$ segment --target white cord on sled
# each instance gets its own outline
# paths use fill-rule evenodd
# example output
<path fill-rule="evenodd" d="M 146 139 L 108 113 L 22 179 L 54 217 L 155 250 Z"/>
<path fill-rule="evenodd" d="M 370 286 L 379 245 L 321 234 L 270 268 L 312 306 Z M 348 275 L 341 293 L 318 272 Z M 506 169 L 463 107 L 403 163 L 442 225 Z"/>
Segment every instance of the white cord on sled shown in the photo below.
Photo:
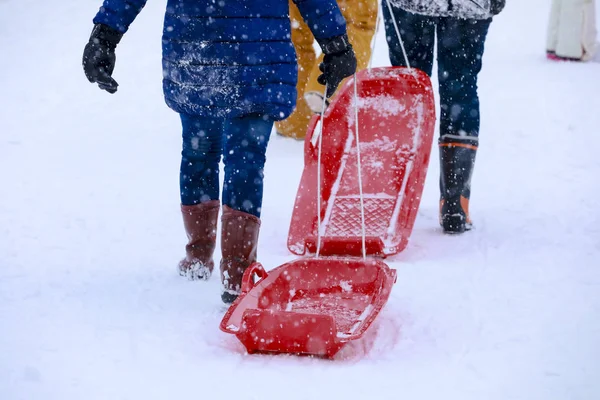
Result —
<path fill-rule="evenodd" d="M 363 258 L 366 259 L 366 227 L 365 223 L 364 202 L 362 180 L 361 158 L 360 151 L 359 129 L 358 118 L 358 102 L 357 79 L 356 72 L 354 75 L 354 111 L 356 144 L 357 152 L 357 166 L 358 178 L 360 201 L 361 218 L 362 238 L 362 248 Z"/>
<path fill-rule="evenodd" d="M 364 200 L 362 180 L 362 173 L 360 149 L 360 142 L 358 118 L 358 100 L 357 77 L 355 72 L 353 79 L 354 93 L 354 111 L 355 133 L 357 153 L 357 167 L 359 191 L 361 222 L 362 256 L 366 260 L 366 228 L 364 206 Z M 317 169 L 317 243 L 316 256 L 319 257 L 321 248 L 322 225 L 321 216 L 321 166 L 322 144 L 326 99 L 324 95 L 320 121 L 320 125 L 318 134 Z M 327 85 L 324 93 L 327 94 Z"/>
<path fill-rule="evenodd" d="M 318 258 L 320 254 L 321 244 L 321 196 L 321 165 L 322 143 L 322 136 L 324 124 L 325 113 L 326 103 L 327 85 L 325 85 L 322 108 L 321 112 L 320 121 L 320 128 L 318 134 L 318 148 L 317 181 L 317 216 L 318 220 L 317 231 L 317 246 L 316 255 Z"/>
<path fill-rule="evenodd" d="M 401 47 L 407 68 L 412 68 L 409 61 L 405 48 L 397 22 L 395 16 L 394 16 L 390 0 L 386 0 L 387 7 L 391 17 L 397 36 Z"/>

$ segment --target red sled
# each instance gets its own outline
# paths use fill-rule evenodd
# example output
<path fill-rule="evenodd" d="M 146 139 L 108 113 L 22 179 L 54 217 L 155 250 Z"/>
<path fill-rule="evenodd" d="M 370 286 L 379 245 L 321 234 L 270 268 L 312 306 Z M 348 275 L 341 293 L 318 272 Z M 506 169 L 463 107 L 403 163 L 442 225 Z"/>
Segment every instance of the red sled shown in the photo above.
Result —
<path fill-rule="evenodd" d="M 385 67 L 357 72 L 358 118 L 366 235 L 365 242 L 367 255 L 384 257 L 398 253 L 406 247 L 414 224 L 425 180 L 430 155 L 435 124 L 434 96 L 429 77 L 422 71 L 400 67 Z M 322 139 L 321 172 L 321 242 L 320 255 L 362 256 L 362 232 L 358 178 L 354 96 L 354 83 L 351 78 L 340 90 L 325 112 Z M 317 187 L 318 139 L 320 118 L 316 115 L 310 123 L 305 141 L 305 164 L 294 207 L 288 239 L 288 249 L 296 255 L 315 254 L 317 246 Z"/>
<path fill-rule="evenodd" d="M 304 258 L 287 263 L 267 273 L 259 263 L 252 264 L 244 273 L 241 294 L 226 313 L 220 325 L 222 331 L 236 335 L 250 353 L 287 353 L 332 358 L 347 342 L 361 338 L 387 301 L 397 274 L 379 259 L 337 258 Z M 254 284 L 254 274 L 260 278 Z"/>
<path fill-rule="evenodd" d="M 433 95 L 429 79 L 423 72 L 401 68 L 380 68 L 357 73 L 358 105 L 354 107 L 354 80 L 347 82 L 325 113 L 322 145 L 321 192 L 321 246 L 319 255 L 327 257 L 304 258 L 287 263 L 267 273 L 258 262 L 252 265 L 244 272 L 241 294 L 226 313 L 220 325 L 222 331 L 236 335 L 249 352 L 286 353 L 333 357 L 347 342 L 361 338 L 386 304 L 397 274 L 378 257 L 359 258 L 362 254 L 362 230 L 355 133 L 355 110 L 358 115 L 365 215 L 365 254 L 372 256 L 383 256 L 397 253 L 405 247 L 412 228 L 424 183 L 435 121 Z M 319 118 L 315 117 L 311 123 L 305 144 L 305 166 L 296 201 L 287 247 L 296 254 L 315 253 L 317 245 L 318 140 L 316 126 Z M 254 283 L 255 274 L 260 280 Z"/>

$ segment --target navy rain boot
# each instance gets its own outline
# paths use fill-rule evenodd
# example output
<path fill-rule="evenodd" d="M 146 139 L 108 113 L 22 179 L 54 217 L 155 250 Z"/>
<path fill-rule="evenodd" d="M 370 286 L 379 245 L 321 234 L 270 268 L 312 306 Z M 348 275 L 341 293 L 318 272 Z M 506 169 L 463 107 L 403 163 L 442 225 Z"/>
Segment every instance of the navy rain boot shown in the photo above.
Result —
<path fill-rule="evenodd" d="M 444 135 L 439 140 L 440 164 L 440 223 L 445 233 L 462 233 L 472 228 L 472 223 L 469 214 L 469 205 L 471 178 L 473 171 L 478 144 L 478 138 L 472 136 Z"/>

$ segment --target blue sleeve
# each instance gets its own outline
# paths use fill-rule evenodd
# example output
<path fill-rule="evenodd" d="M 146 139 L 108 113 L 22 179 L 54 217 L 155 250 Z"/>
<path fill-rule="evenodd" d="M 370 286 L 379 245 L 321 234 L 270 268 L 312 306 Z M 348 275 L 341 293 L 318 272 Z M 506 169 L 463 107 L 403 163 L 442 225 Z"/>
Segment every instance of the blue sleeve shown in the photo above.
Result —
<path fill-rule="evenodd" d="M 326 39 L 342 35 L 346 33 L 346 22 L 335 0 L 293 0 L 316 39 Z"/>
<path fill-rule="evenodd" d="M 94 24 L 104 24 L 122 33 L 126 32 L 131 24 L 145 5 L 147 0 L 105 0 L 98 13 L 93 20 Z"/>

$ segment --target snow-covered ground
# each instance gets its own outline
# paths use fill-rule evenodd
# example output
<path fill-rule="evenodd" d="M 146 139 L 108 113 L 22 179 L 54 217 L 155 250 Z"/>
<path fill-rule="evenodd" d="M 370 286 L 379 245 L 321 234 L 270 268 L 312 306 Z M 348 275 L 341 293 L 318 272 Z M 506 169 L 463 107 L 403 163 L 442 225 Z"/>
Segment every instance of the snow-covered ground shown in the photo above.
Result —
<path fill-rule="evenodd" d="M 28 0 L 0 0 L 0 400 L 150 399 L 458 399 L 591 400 L 600 399 L 600 157 L 600 64 L 550 63 L 543 56 L 548 0 L 513 0 L 491 26 L 480 82 L 482 105 L 481 147 L 473 183 L 472 212 L 478 229 L 461 236 L 444 236 L 437 224 L 437 148 L 433 155 L 419 216 L 407 251 L 387 261 L 398 270 L 398 281 L 386 308 L 365 339 L 348 347 L 335 362 L 287 356 L 247 356 L 236 339 L 220 332 L 217 327 L 224 310 L 220 303 L 218 277 L 206 283 L 186 281 L 174 272 L 185 241 L 179 210 L 178 187 L 180 132 L 178 117 L 163 104 L 161 88 L 160 39 L 165 1 L 150 1 L 118 49 L 116 77 L 121 86 L 113 97 L 87 82 L 81 69 L 81 54 L 100 0 L 47 2 Z M 273 136 L 268 155 L 260 260 L 271 268 L 293 258 L 285 244 L 296 187 L 302 168 L 302 143 Z M 381 31 L 374 64 L 388 65 L 386 44 Z"/>

